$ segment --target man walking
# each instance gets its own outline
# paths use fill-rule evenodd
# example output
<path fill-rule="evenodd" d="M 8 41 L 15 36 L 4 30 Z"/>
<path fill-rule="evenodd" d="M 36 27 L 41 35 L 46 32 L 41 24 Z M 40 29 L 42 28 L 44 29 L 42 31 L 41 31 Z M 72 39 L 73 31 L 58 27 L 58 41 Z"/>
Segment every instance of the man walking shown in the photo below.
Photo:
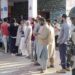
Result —
<path fill-rule="evenodd" d="M 49 32 L 49 27 L 46 23 L 45 19 L 43 18 L 41 18 L 40 21 L 40 29 L 39 29 L 37 38 L 38 38 L 37 50 L 38 52 L 37 58 L 39 65 L 40 63 L 41 69 L 41 73 L 43 73 L 47 68 L 48 54 L 48 47 L 47 49 L 49 42 L 49 34 L 50 30 Z"/>

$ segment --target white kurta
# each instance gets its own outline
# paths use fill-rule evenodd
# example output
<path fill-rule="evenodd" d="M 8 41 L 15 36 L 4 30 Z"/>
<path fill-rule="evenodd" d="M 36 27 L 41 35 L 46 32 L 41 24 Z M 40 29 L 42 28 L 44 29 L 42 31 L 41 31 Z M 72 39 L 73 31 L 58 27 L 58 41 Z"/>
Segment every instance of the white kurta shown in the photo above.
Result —
<path fill-rule="evenodd" d="M 28 55 L 25 49 L 25 38 L 23 37 L 21 37 L 20 46 L 19 47 L 19 51 L 22 51 L 18 53 L 22 53 L 22 55 L 26 55 L 27 56 Z"/>
<path fill-rule="evenodd" d="M 17 32 L 16 44 L 14 45 L 19 46 L 20 45 L 21 37 L 21 26 L 19 26 Z"/>
<path fill-rule="evenodd" d="M 48 51 L 49 55 L 48 53 L 49 57 L 49 58 L 53 58 L 54 60 L 55 54 L 55 36 L 54 29 L 51 25 L 50 27 L 50 38 L 48 47 Z"/>
<path fill-rule="evenodd" d="M 38 37 L 37 50 L 36 49 L 37 53 L 37 56 L 38 62 L 41 66 L 41 68 L 45 70 L 47 67 L 48 53 L 48 51 L 47 46 L 49 42 L 48 43 L 49 33 L 49 27 L 48 29 L 47 25 L 43 26 L 40 26 L 40 28 L 38 34 L 39 34 Z"/>
<path fill-rule="evenodd" d="M 22 55 L 28 55 L 26 51 L 25 45 L 26 47 L 25 43 L 25 39 L 26 31 L 26 26 L 24 24 L 23 29 L 24 33 L 24 37 L 21 37 L 21 39 L 19 47 L 19 51 L 22 51 L 19 53 L 22 53 Z"/>
<path fill-rule="evenodd" d="M 31 47 L 31 43 L 32 31 L 32 26 L 28 25 L 30 26 L 27 26 L 25 33 L 25 48 L 27 52 L 28 56 L 32 55 L 31 54 L 31 50 L 32 48 Z"/>

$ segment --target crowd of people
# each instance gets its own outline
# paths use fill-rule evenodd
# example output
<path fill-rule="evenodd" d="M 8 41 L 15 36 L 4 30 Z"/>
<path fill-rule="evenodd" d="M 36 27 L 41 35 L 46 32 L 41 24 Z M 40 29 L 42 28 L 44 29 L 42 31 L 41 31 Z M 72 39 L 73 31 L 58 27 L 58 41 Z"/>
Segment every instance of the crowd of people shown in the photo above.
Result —
<path fill-rule="evenodd" d="M 36 19 L 32 18 L 31 20 L 27 20 L 27 21 L 23 19 L 21 19 L 18 23 L 15 18 L 10 18 L 10 20 L 9 20 L 6 18 L 4 18 L 3 22 L 1 19 L 0 22 L 0 31 L 2 39 L 3 45 L 4 45 L 5 53 L 9 53 L 14 56 L 25 56 L 29 59 L 33 59 L 31 60 L 33 61 L 35 65 L 40 65 L 41 67 L 40 72 L 41 70 L 41 73 L 45 72 L 47 69 L 48 68 L 54 68 L 55 66 L 54 62 L 55 64 L 56 51 L 56 47 L 60 48 L 59 49 L 61 64 L 62 69 L 59 71 L 56 72 L 62 73 L 66 73 L 66 71 L 70 71 L 71 64 L 67 61 L 68 59 L 66 51 L 67 51 L 67 44 L 70 38 L 70 28 L 67 22 L 67 16 L 68 15 L 64 14 L 62 16 L 61 24 L 61 28 L 60 25 L 57 20 L 56 18 L 54 21 L 54 25 L 51 25 L 51 21 L 48 19 L 43 18 L 45 17 L 38 16 Z"/>

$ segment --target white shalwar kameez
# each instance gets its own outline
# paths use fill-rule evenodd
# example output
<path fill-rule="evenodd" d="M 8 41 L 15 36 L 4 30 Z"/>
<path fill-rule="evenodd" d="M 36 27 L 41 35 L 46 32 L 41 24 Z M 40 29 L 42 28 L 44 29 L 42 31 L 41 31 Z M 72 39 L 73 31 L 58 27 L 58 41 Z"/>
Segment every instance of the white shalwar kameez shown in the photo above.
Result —
<path fill-rule="evenodd" d="M 21 55 L 26 55 L 27 54 L 25 48 L 25 34 L 27 26 L 25 24 L 23 27 L 24 36 L 21 36 L 21 39 L 19 49 L 21 52 L 19 52 L 23 54 Z"/>
<path fill-rule="evenodd" d="M 38 37 L 37 50 L 36 49 L 37 53 L 37 59 L 39 64 L 40 64 L 42 69 L 45 70 L 47 67 L 48 53 L 48 48 L 47 48 L 49 41 L 48 43 L 49 33 L 49 28 L 46 24 L 45 26 L 41 26 L 38 33 L 39 34 Z"/>
<path fill-rule="evenodd" d="M 31 56 L 31 51 L 32 47 L 31 49 L 31 43 L 32 31 L 32 26 L 30 25 L 28 25 L 26 29 L 25 36 L 25 48 L 27 52 L 28 56 Z"/>

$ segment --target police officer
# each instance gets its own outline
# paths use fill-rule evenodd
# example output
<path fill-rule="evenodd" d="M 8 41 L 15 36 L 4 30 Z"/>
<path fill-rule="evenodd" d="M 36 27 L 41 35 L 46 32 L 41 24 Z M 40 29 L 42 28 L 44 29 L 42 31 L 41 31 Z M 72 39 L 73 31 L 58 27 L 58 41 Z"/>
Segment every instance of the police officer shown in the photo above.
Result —
<path fill-rule="evenodd" d="M 71 35 L 73 44 L 75 45 L 75 7 L 73 7 L 70 12 L 69 15 L 70 18 L 72 23 L 72 34 Z M 72 74 L 73 75 L 75 75 L 75 47 L 74 49 L 74 53 L 73 51 L 74 55 L 73 53 L 71 61 L 72 60 L 73 61 Z"/>

